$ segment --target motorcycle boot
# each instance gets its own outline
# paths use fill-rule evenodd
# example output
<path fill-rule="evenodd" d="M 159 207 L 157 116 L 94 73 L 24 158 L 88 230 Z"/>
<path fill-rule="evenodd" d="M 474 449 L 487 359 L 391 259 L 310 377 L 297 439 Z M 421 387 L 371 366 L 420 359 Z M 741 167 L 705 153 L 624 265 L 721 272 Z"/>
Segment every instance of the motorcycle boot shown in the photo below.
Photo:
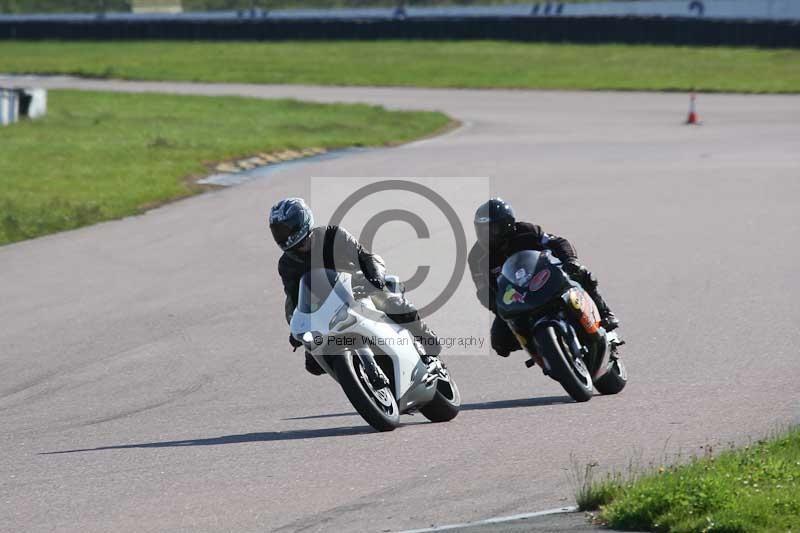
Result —
<path fill-rule="evenodd" d="M 442 349 L 442 342 L 435 333 L 420 317 L 416 307 L 403 296 L 386 292 L 382 292 L 373 296 L 373 301 L 378 309 L 382 310 L 390 319 L 406 328 L 423 347 L 427 357 L 438 357 Z M 427 363 L 423 357 L 423 361 Z"/>
<path fill-rule="evenodd" d="M 601 324 L 605 330 L 609 332 L 619 327 L 619 321 L 615 314 L 611 310 L 595 286 L 593 289 L 586 289 L 589 294 L 597 306 L 601 317 Z"/>
<path fill-rule="evenodd" d="M 574 261 L 571 261 L 564 264 L 565 269 L 572 279 L 578 282 L 591 297 L 596 304 L 601 317 L 601 324 L 606 331 L 611 331 L 619 327 L 619 320 L 610 308 L 598 290 L 598 281 L 594 274 L 584 266 Z"/>
<path fill-rule="evenodd" d="M 433 358 L 437 358 L 440 354 L 442 350 L 442 342 L 430 327 L 417 316 L 417 320 L 406 324 L 407 329 L 412 333 L 417 341 L 422 345 L 428 359 Z M 431 361 L 423 357 L 423 361 L 428 365 Z"/>

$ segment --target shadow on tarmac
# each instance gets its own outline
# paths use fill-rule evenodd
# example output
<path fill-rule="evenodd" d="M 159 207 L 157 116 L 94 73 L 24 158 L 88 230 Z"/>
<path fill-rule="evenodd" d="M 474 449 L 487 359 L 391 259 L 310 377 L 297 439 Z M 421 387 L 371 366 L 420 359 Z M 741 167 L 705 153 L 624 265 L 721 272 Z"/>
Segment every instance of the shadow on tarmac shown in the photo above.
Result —
<path fill-rule="evenodd" d="M 504 400 L 467 404 L 461 406 L 461 411 L 478 410 L 485 410 L 504 409 L 526 407 L 537 407 L 571 403 L 575 402 L 568 396 L 552 396 L 516 399 L 510 400 Z"/>
<path fill-rule="evenodd" d="M 482 410 L 507 409 L 511 408 L 545 406 L 569 403 L 575 403 L 569 396 L 548 396 L 544 397 L 525 398 L 509 400 L 502 400 L 476 403 L 462 404 L 460 409 L 461 411 Z M 322 419 L 327 418 L 351 416 L 358 416 L 357 412 L 344 412 L 340 413 L 336 413 L 285 418 L 284 421 L 293 420 Z"/>
<path fill-rule="evenodd" d="M 366 425 L 316 429 L 307 429 L 271 432 L 250 433 L 209 438 L 168 441 L 107 446 L 92 448 L 64 450 L 40 453 L 39 455 L 49 455 L 95 451 L 130 449 L 141 448 L 161 448 L 191 446 L 204 446 L 260 442 L 266 442 L 318 438 L 351 436 L 376 433 L 374 429 Z M 567 396 L 546 396 L 548 397 L 528 398 L 466 404 L 462 404 L 461 411 L 503 409 L 554 405 L 568 403 L 572 403 L 572 399 Z M 288 418 L 283 420 L 300 420 L 352 416 L 357 416 L 356 412 L 348 412 Z M 403 425 L 414 425 L 425 422 L 411 422 Z"/>
<path fill-rule="evenodd" d="M 231 435 L 209 438 L 157 442 L 107 446 L 92 448 L 66 450 L 40 453 L 39 455 L 47 455 L 108 450 L 114 450 L 138 448 L 160 448 L 190 446 L 206 446 L 258 442 L 267 442 L 289 440 L 360 435 L 376 433 L 374 429 L 367 425 L 359 426 L 285 431 L 279 432 L 266 432 Z"/>

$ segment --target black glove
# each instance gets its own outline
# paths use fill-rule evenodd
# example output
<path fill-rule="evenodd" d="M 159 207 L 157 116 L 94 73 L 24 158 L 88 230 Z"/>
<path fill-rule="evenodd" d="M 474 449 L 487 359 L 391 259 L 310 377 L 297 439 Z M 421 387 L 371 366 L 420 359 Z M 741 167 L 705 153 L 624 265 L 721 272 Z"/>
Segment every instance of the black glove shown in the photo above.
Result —
<path fill-rule="evenodd" d="M 289 341 L 292 346 L 294 349 L 293 351 L 302 346 L 303 346 L 303 343 L 292 336 L 292 334 L 289 334 Z"/>
<path fill-rule="evenodd" d="M 571 276 L 581 276 L 586 272 L 586 268 L 582 265 L 575 259 L 571 259 L 563 263 L 563 269 Z"/>
<path fill-rule="evenodd" d="M 364 298 L 377 291 L 382 291 L 385 287 L 385 283 L 383 279 L 367 279 L 362 272 L 357 272 L 352 275 L 351 282 L 351 287 L 353 292 L 354 298 L 359 299 Z"/>
<path fill-rule="evenodd" d="M 597 287 L 597 278 L 584 265 L 580 264 L 577 260 L 573 259 L 564 263 L 564 269 L 572 279 L 582 285 L 583 288 L 587 290 L 591 290 Z"/>
<path fill-rule="evenodd" d="M 365 298 L 369 295 L 364 285 L 354 285 L 352 287 L 353 297 L 358 300 Z"/>
<path fill-rule="evenodd" d="M 376 289 L 380 291 L 385 289 L 386 283 L 385 285 L 385 280 L 382 278 L 367 278 L 367 281 Z"/>

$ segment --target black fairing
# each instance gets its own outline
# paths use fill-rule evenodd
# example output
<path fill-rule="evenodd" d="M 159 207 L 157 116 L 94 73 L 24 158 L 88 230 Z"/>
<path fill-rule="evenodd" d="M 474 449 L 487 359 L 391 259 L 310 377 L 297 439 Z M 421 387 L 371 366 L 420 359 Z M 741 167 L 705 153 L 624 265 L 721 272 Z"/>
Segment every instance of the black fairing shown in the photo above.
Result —
<path fill-rule="evenodd" d="M 548 251 L 525 250 L 514 254 L 506 260 L 497 279 L 497 296 L 496 305 L 499 316 L 505 319 L 510 319 L 518 315 L 534 313 L 539 309 L 552 303 L 556 298 L 560 298 L 567 286 L 571 284 L 569 279 L 560 268 L 561 262 Z M 531 281 L 539 276 L 547 276 L 546 281 L 534 290 L 536 284 L 531 285 Z M 540 274 L 546 270 L 549 274 Z"/>

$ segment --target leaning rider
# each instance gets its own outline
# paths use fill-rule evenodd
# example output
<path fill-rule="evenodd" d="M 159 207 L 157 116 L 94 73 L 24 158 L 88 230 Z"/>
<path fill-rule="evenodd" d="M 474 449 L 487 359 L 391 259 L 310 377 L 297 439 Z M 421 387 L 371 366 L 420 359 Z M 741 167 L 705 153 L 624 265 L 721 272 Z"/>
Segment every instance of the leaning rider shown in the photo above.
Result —
<path fill-rule="evenodd" d="M 544 232 L 540 226 L 525 222 L 517 222 L 512 207 L 500 198 L 492 198 L 477 209 L 474 221 L 477 239 L 469 254 L 468 261 L 479 301 L 495 314 L 495 318 L 491 328 L 491 345 L 500 356 L 507 357 L 513 351 L 522 348 L 504 320 L 496 316 L 495 300 L 496 296 L 496 280 L 506 259 L 517 252 L 525 250 L 550 250 L 563 264 L 564 270 L 589 293 L 596 304 L 601 316 L 601 324 L 608 332 L 620 326 L 618 320 L 598 291 L 598 282 L 595 276 L 579 262 L 575 249 L 565 238 Z"/>
<path fill-rule="evenodd" d="M 276 203 L 270 210 L 269 225 L 275 241 L 284 252 L 279 260 L 278 269 L 286 294 L 285 310 L 287 322 L 291 321 L 292 314 L 297 305 L 298 293 L 301 277 L 312 268 L 324 268 L 335 271 L 352 273 L 360 270 L 366 280 L 373 288 L 372 299 L 377 309 L 385 313 L 387 317 L 408 329 L 423 346 L 426 354 L 422 359 L 428 364 L 441 353 L 441 343 L 434 332 L 420 318 L 417 310 L 404 296 L 386 291 L 385 265 L 381 257 L 367 250 L 346 230 L 337 226 L 314 227 L 313 213 L 302 198 L 287 198 Z M 324 371 L 310 354 L 306 352 L 305 362 L 306 370 L 315 375 L 322 375 Z M 296 348 L 303 345 L 290 335 L 289 342 Z"/>

